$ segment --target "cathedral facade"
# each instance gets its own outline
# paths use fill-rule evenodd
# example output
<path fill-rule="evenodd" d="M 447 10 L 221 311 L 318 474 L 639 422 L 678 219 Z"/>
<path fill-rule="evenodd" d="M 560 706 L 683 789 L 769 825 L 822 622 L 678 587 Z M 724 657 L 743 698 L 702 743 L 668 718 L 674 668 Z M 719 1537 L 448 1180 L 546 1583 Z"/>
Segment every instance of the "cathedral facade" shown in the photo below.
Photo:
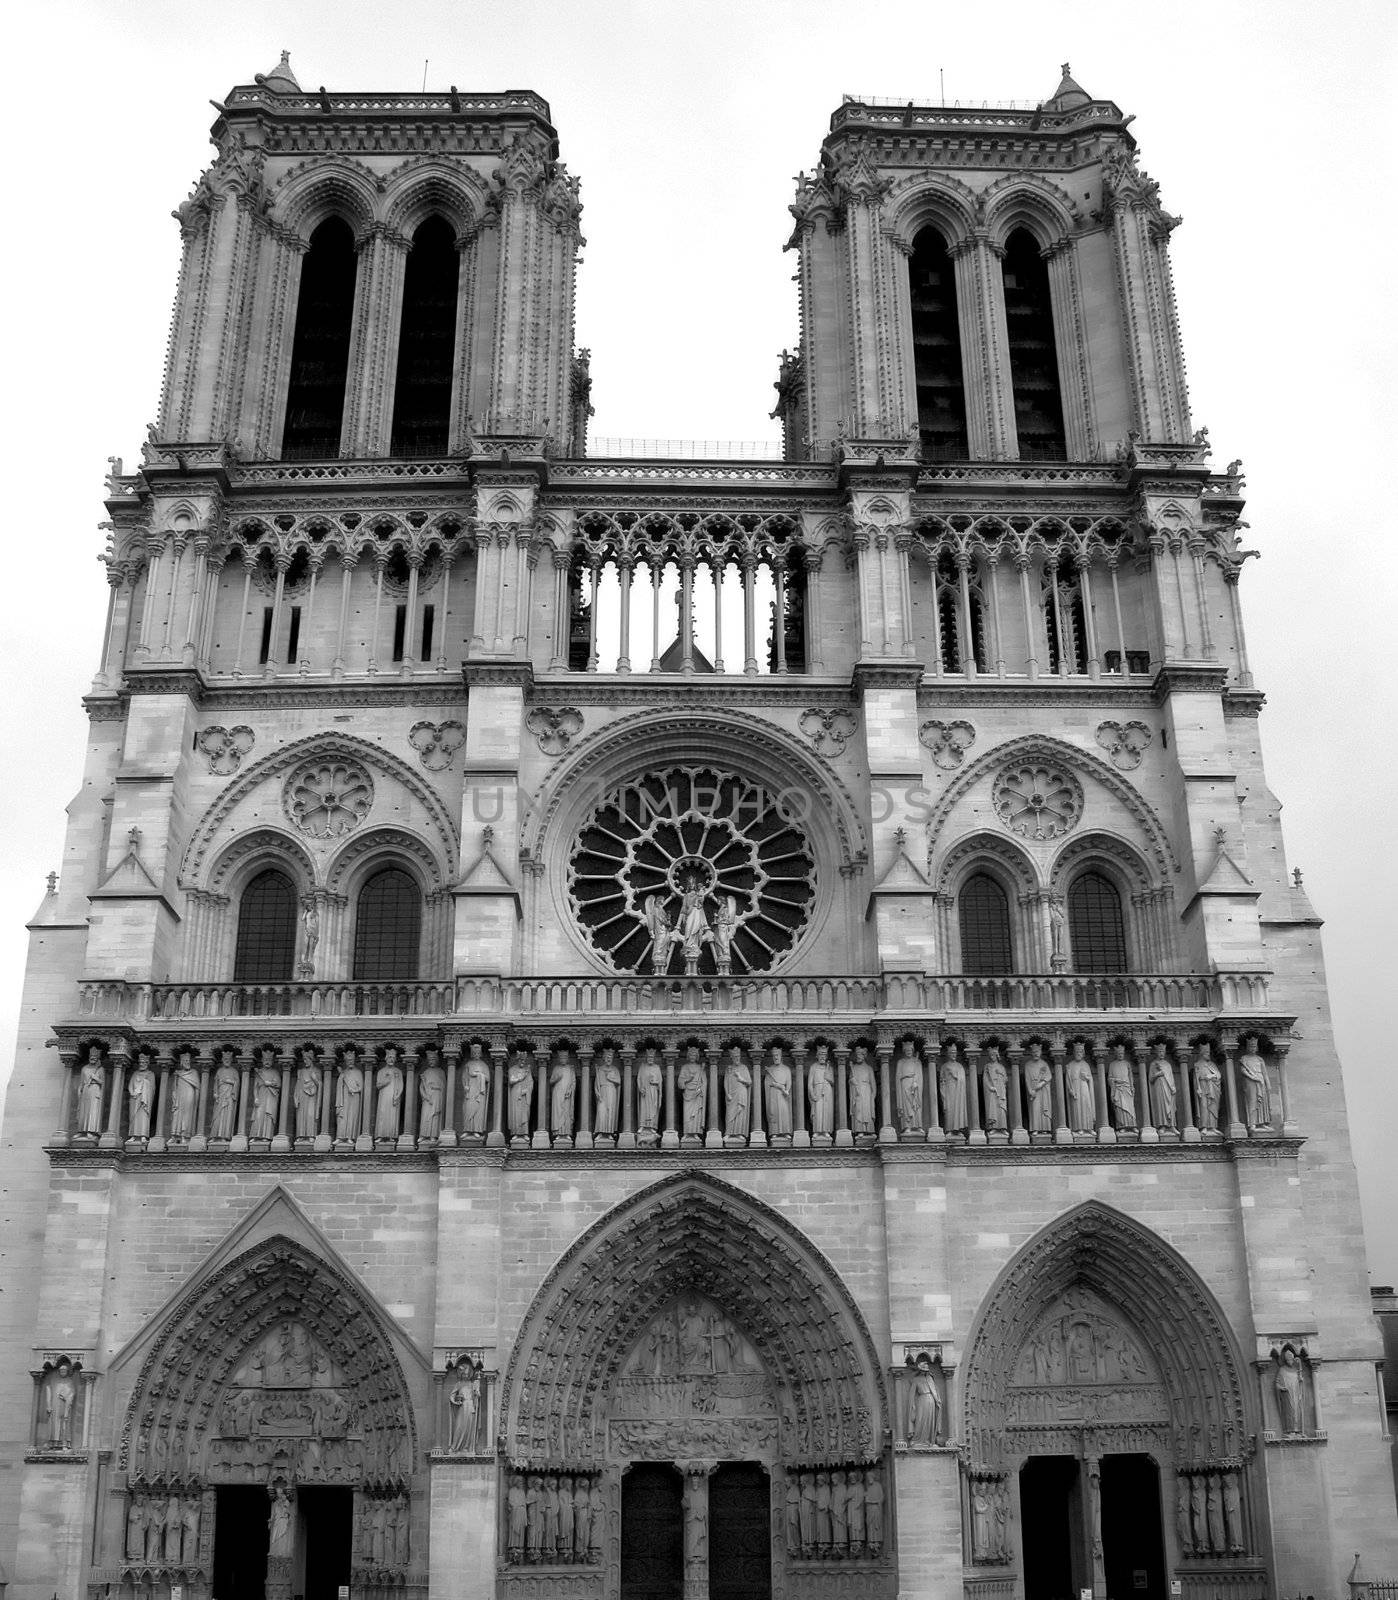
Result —
<path fill-rule="evenodd" d="M 792 203 L 801 334 L 776 379 L 781 458 L 623 457 L 588 451 L 589 359 L 572 345 L 580 198 L 536 94 L 305 94 L 286 61 L 218 106 L 214 161 L 176 213 L 184 250 L 160 408 L 138 468 L 108 481 L 108 613 L 62 873 L 38 909 L 4 1139 L 0 1591 L 15 1600 L 1035 1600 L 1336 1594 L 1358 1549 L 1371 1570 L 1398 1571 L 1398 1538 L 1348 1136 L 1313 908 L 1286 869 L 1239 612 L 1241 468 L 1216 471 L 1189 414 L 1163 207 L 1119 108 L 1064 80 L 1036 112 L 845 102 Z"/>

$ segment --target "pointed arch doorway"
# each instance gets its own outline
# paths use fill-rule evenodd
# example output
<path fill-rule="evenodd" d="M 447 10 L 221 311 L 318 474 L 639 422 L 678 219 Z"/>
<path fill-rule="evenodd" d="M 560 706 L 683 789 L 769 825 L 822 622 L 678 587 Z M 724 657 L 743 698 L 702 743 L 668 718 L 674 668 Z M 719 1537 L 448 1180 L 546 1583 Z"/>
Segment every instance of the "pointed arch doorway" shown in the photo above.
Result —
<path fill-rule="evenodd" d="M 1023 1247 L 987 1295 L 969 1341 L 963 1399 L 968 1458 L 964 1475 L 964 1528 L 968 1562 L 980 1578 L 1016 1576 L 1026 1600 L 1056 1600 L 1067 1593 L 1167 1599 L 1173 1584 L 1208 1570 L 1231 1587 L 1265 1581 L 1265 1568 L 1254 1548 L 1250 1440 L 1255 1431 L 1237 1345 L 1216 1302 L 1183 1258 L 1147 1229 L 1100 1203 L 1090 1202 L 1061 1217 Z"/>
<path fill-rule="evenodd" d="M 828 1587 L 838 1574 L 869 1596 L 894 1596 L 897 1574 L 882 1523 L 887 1494 L 886 1389 L 868 1330 L 829 1262 L 776 1211 L 707 1174 L 686 1174 L 645 1190 L 583 1234 L 536 1295 L 509 1363 L 502 1393 L 506 1529 L 498 1592 L 504 1595 L 531 1593 L 550 1567 L 567 1567 L 573 1587 L 600 1600 L 759 1600 Z M 572 1511 L 562 1511 L 566 1484 Z"/>

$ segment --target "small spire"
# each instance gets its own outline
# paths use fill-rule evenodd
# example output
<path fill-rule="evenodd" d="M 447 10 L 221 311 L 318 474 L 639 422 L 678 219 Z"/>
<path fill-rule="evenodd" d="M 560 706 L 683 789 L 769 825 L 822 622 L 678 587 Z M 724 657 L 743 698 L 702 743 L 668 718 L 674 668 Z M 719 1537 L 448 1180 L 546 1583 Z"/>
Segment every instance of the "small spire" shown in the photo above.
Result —
<path fill-rule="evenodd" d="M 269 74 L 256 74 L 255 83 L 275 93 L 299 94 L 302 90 L 290 64 L 289 51 L 283 50 L 278 64 Z"/>
<path fill-rule="evenodd" d="M 47 876 L 48 896 L 51 897 L 56 896 L 59 874 L 55 871 L 51 871 Z"/>
<path fill-rule="evenodd" d="M 1047 103 L 1047 109 L 1059 111 L 1071 109 L 1090 103 L 1091 98 L 1072 77 L 1069 62 L 1064 62 L 1061 67 L 1061 80 L 1053 96 Z"/>

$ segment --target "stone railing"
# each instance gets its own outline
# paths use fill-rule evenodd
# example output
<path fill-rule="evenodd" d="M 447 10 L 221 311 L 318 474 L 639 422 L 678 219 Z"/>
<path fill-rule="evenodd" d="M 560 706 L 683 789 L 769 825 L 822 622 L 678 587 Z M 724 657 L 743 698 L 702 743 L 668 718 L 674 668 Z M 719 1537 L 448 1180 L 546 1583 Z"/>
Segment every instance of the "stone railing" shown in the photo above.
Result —
<path fill-rule="evenodd" d="M 1151 974 L 1107 975 L 1046 974 L 980 978 L 924 975 L 694 978 L 461 976 L 454 979 L 362 983 L 301 980 L 276 983 L 129 983 L 115 979 L 82 982 L 69 1026 L 133 1023 L 174 1025 L 344 1019 L 466 1018 L 613 1019 L 681 1014 L 844 1016 L 847 1020 L 991 1016 L 1008 1018 L 1088 1013 L 1136 1018 L 1197 1016 L 1200 1020 L 1262 1014 L 1270 1008 L 1266 973 L 1243 972 L 1193 975 Z"/>
<path fill-rule="evenodd" d="M 1198 1146 L 1294 1138 L 1286 1073 L 1287 1038 L 1262 1034 L 1264 1056 L 1240 1044 L 1236 1027 L 1201 1033 L 1197 1023 L 1096 1022 L 1042 1032 L 1032 1024 L 928 1025 L 790 1012 L 761 1019 L 683 1014 L 626 1027 L 626 1014 L 578 1026 L 578 1013 L 525 1012 L 436 1027 L 365 1031 L 362 1019 L 307 1016 L 277 1038 L 242 1023 L 94 1036 L 90 1030 L 59 1028 L 63 1079 L 54 1146 L 141 1153 L 166 1151 L 397 1152 L 477 1145 L 515 1150 L 925 1148 Z"/>

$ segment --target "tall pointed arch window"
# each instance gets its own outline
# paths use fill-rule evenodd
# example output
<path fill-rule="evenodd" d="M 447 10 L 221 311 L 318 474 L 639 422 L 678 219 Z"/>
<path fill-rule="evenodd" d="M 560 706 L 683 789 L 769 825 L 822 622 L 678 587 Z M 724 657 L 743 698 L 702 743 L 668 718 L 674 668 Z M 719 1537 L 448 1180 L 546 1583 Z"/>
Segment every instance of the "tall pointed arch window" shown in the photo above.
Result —
<path fill-rule="evenodd" d="M 925 460 L 966 459 L 969 452 L 964 384 L 954 266 L 941 233 L 928 226 L 916 235 L 909 264 L 914 365 L 920 438 Z"/>
<path fill-rule="evenodd" d="M 350 347 L 357 264 L 352 232 L 343 218 L 327 218 L 314 230 L 302 266 L 282 448 L 283 459 L 324 459 L 339 455 Z"/>
<path fill-rule="evenodd" d="M 422 911 L 421 894 L 414 878 L 400 867 L 385 867 L 370 875 L 359 891 L 356 906 L 352 977 L 356 981 L 392 981 L 418 977 Z"/>
<path fill-rule="evenodd" d="M 273 868 L 260 872 L 248 882 L 240 899 L 235 947 L 233 981 L 240 983 L 281 982 L 290 980 L 294 974 L 297 919 L 297 897 L 292 881 L 282 872 Z"/>
<path fill-rule="evenodd" d="M 1004 304 L 1020 460 L 1066 460 L 1066 444 L 1048 268 L 1037 242 L 1025 229 L 1016 229 L 1007 239 L 1003 260 Z"/>
<path fill-rule="evenodd" d="M 451 228 L 441 217 L 432 216 L 417 228 L 406 262 L 390 450 L 391 455 L 415 457 L 446 454 L 453 380 L 459 260 Z"/>
<path fill-rule="evenodd" d="M 1013 969 L 1012 946 L 1008 898 L 1000 884 L 987 873 L 974 873 L 964 883 L 958 897 L 958 911 L 963 974 L 974 976 L 1008 975 Z"/>
<path fill-rule="evenodd" d="M 1084 973 L 1121 973 L 1129 970 L 1121 896 L 1115 884 L 1102 873 L 1090 870 L 1076 878 L 1068 892 L 1068 921 L 1074 969 Z"/>

